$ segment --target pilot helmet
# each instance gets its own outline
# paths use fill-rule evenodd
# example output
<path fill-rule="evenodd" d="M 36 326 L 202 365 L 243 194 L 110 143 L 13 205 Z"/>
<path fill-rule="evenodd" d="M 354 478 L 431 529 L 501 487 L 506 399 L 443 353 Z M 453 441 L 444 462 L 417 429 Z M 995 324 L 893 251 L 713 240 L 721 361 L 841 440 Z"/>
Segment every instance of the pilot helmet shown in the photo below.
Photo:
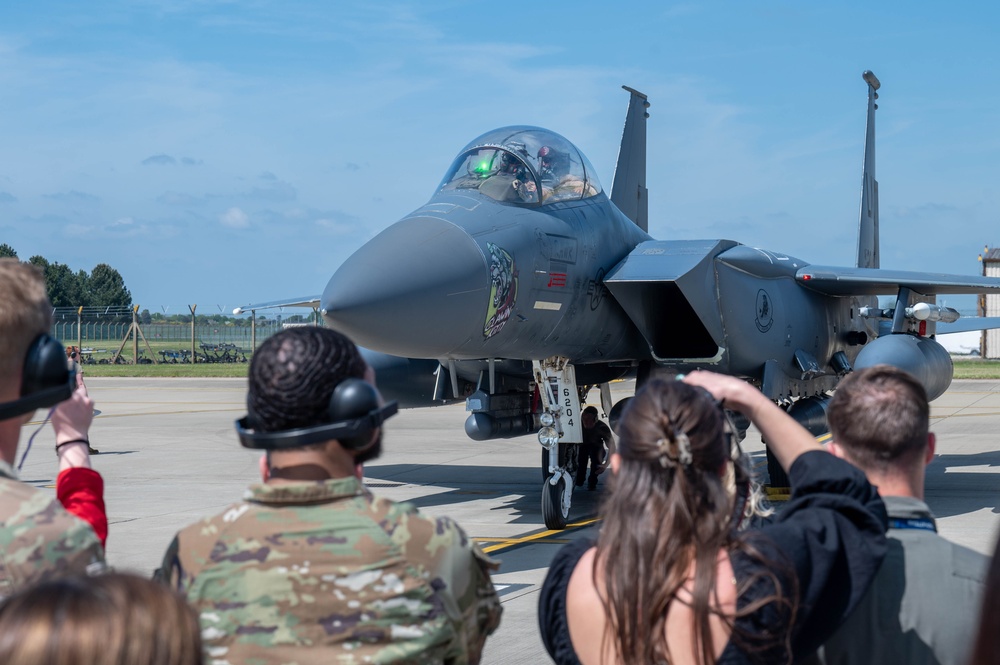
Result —
<path fill-rule="evenodd" d="M 540 170 L 544 172 L 550 171 L 558 175 L 568 171 L 567 156 L 558 150 L 547 145 L 542 145 L 537 152 Z"/>
<path fill-rule="evenodd" d="M 501 151 L 500 162 L 502 172 L 509 173 L 515 173 L 523 166 L 519 159 L 512 154 L 505 151 Z"/>

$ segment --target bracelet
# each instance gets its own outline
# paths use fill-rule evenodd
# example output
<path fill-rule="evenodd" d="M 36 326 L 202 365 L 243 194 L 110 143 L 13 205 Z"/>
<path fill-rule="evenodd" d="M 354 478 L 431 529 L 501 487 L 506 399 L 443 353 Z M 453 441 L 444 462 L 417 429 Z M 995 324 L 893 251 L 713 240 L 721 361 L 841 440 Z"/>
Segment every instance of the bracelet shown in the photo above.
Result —
<path fill-rule="evenodd" d="M 64 442 L 56 445 L 55 448 L 57 454 L 62 447 L 74 444 L 82 443 L 89 447 L 89 440 L 81 438 Z"/>

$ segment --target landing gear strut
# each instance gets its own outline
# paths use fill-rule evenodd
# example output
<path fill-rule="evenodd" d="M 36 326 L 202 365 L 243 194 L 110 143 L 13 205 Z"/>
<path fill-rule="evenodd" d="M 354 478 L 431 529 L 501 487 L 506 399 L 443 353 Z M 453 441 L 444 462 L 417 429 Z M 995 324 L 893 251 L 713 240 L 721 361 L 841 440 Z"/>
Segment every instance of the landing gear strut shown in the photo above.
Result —
<path fill-rule="evenodd" d="M 566 528 L 571 504 L 578 447 L 582 441 L 582 425 L 580 421 L 580 396 L 573 367 L 566 358 L 554 357 L 541 361 L 534 361 L 533 366 L 535 378 L 543 404 L 543 411 L 540 417 L 542 427 L 538 434 L 539 441 L 543 447 L 542 470 L 545 479 L 542 489 L 542 513 L 547 529 L 561 530 Z"/>

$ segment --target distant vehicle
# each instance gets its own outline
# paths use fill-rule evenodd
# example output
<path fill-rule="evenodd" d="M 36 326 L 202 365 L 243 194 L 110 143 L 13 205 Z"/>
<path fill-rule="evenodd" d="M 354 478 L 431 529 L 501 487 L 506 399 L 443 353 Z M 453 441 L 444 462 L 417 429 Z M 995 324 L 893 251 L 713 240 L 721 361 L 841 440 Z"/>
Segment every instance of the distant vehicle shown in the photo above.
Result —
<path fill-rule="evenodd" d="M 865 71 L 869 98 L 856 266 L 817 266 L 782 253 L 752 248 L 727 239 L 656 240 L 649 236 L 645 173 L 647 96 L 629 87 L 630 99 L 611 196 L 607 195 L 587 157 L 563 136 L 538 127 L 512 126 L 485 133 L 462 148 L 430 201 L 379 234 L 342 263 L 320 297 L 242 307 L 237 311 L 298 304 L 318 306 L 327 323 L 363 345 L 385 391 L 409 396 L 408 404 L 466 397 L 468 435 L 478 441 L 537 432 L 543 449 L 542 509 L 548 528 L 564 528 L 570 511 L 577 446 L 582 440 L 580 406 L 593 386 L 601 386 L 602 405 L 614 420 L 624 404 L 610 405 L 609 380 L 634 376 L 638 387 L 650 378 L 703 368 L 747 378 L 814 432 L 824 430 L 828 394 L 851 369 L 887 362 L 912 372 L 934 398 L 945 392 L 954 374 L 949 354 L 934 338 L 938 324 L 962 331 L 1000 326 L 1000 319 L 958 320 L 958 311 L 934 304 L 936 294 L 999 292 L 1000 279 L 888 270 L 879 267 L 878 190 L 875 175 L 874 121 L 879 80 Z M 879 309 L 877 295 L 894 295 L 895 307 Z M 772 483 L 781 469 L 772 463 Z"/>

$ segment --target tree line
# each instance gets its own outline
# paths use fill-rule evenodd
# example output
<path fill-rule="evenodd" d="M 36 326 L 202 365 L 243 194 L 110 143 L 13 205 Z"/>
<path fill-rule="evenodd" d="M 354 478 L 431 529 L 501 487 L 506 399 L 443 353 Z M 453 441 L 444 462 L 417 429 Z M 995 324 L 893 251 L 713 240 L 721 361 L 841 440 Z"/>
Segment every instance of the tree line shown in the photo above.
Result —
<path fill-rule="evenodd" d="M 131 318 L 132 296 L 119 272 L 108 264 L 98 264 L 89 274 L 83 270 L 75 272 L 67 265 L 57 262 L 51 262 L 37 254 L 26 261 L 39 267 L 44 273 L 48 297 L 54 308 L 65 310 L 56 315 L 75 317 L 78 307 L 85 307 L 84 319 L 102 318 L 106 319 Z M 236 317 L 219 314 L 195 315 L 195 325 L 206 325 L 248 327 L 252 324 L 250 317 Z M 148 309 L 143 309 L 138 315 L 141 324 L 191 324 L 191 314 L 172 314 L 151 313 Z M 313 316 L 296 314 L 288 316 L 272 315 L 275 321 L 285 323 L 306 323 L 313 320 Z M 0 258 L 10 258 L 19 259 L 17 252 L 8 244 L 0 243 Z M 257 317 L 258 325 L 270 325 L 271 319 L 260 313 Z"/>
<path fill-rule="evenodd" d="M 121 275 L 116 269 L 105 263 L 97 264 L 89 274 L 83 270 L 75 272 L 67 265 L 57 262 L 51 262 L 39 255 L 34 255 L 26 261 L 38 267 L 43 271 L 48 297 L 54 307 L 132 307 L 132 296 Z M 16 251 L 7 244 L 0 244 L 0 258 L 19 258 Z"/>

